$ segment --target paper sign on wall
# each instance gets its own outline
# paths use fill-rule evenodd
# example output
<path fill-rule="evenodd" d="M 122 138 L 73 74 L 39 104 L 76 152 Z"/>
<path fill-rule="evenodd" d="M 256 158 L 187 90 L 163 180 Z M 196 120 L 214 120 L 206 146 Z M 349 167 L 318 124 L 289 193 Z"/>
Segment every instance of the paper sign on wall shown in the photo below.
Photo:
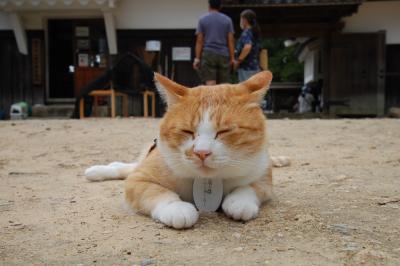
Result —
<path fill-rule="evenodd" d="M 189 47 L 173 47 L 172 50 L 172 60 L 175 61 L 191 61 L 191 48 Z"/>
<path fill-rule="evenodd" d="M 87 67 L 89 64 L 89 55 L 87 54 L 78 54 L 78 66 L 81 67 Z"/>
<path fill-rule="evenodd" d="M 81 26 L 79 26 L 75 28 L 75 36 L 80 37 L 88 37 L 89 35 L 89 27 Z"/>
<path fill-rule="evenodd" d="M 149 40 L 151 41 L 146 41 L 146 51 L 152 52 L 156 52 L 161 51 L 161 42 L 157 40 Z"/>

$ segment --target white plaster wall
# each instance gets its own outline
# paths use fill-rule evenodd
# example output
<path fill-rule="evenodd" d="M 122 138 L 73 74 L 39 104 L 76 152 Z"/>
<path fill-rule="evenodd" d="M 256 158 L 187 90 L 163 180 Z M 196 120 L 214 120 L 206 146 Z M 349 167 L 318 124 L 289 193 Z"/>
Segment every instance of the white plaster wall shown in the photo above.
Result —
<path fill-rule="evenodd" d="M 10 30 L 12 29 L 10 24 L 9 21 L 8 14 L 6 12 L 0 11 L 0 30 Z"/>
<path fill-rule="evenodd" d="M 305 60 L 304 61 L 304 83 L 314 80 L 314 70 L 316 66 L 315 61 L 315 51 L 310 51 L 306 56 Z"/>
<path fill-rule="evenodd" d="M 53 10 L 51 11 L 46 11 L 40 12 L 36 11 L 30 12 L 25 11 L 21 13 L 22 20 L 26 29 L 34 30 L 39 29 L 46 29 L 46 23 L 47 19 L 68 18 L 74 19 L 75 18 L 103 18 L 103 13 L 99 10 L 83 10 L 65 11 Z"/>
<path fill-rule="evenodd" d="M 40 12 L 36 11 L 28 12 L 30 11 L 17 12 L 21 17 L 23 24 L 24 28 L 28 30 L 37 30 L 46 28 L 46 23 L 47 19 L 64 18 L 103 18 L 103 13 L 99 10 L 82 10 L 80 11 L 69 12 L 61 11 L 46 11 Z M 8 13 L 0 11 L 0 30 L 12 30 L 11 24 L 9 22 L 8 17 Z"/>
<path fill-rule="evenodd" d="M 115 16 L 117 29 L 189 29 L 196 28 L 199 17 L 208 11 L 208 0 L 118 0 L 116 8 L 112 10 Z M 27 10 L 17 11 L 20 15 L 26 29 L 44 29 L 47 18 L 79 18 L 102 17 L 102 11 L 99 9 L 83 9 L 79 10 L 67 9 L 59 9 L 57 10 L 45 10 L 41 11 L 35 10 L 29 11 Z M 12 29 L 8 22 L 8 14 L 0 10 L 0 29 Z"/>
<path fill-rule="evenodd" d="M 115 11 L 116 25 L 117 29 L 185 29 L 196 28 L 198 19 L 203 14 L 207 12 L 208 0 L 119 0 Z M 382 30 L 386 30 L 388 44 L 400 43 L 400 1 L 381 1 L 377 2 L 366 2 L 361 5 L 358 12 L 352 16 L 344 18 L 346 25 L 343 32 L 372 32 Z M 37 11 L 22 11 L 21 16 L 23 22 L 26 29 L 41 29 L 45 28 L 45 22 L 46 18 L 62 17 L 66 18 L 83 17 L 102 17 L 101 10 L 54 10 L 41 12 Z M 7 13 L 0 11 L 0 30 L 5 29 L 11 29 Z"/>
<path fill-rule="evenodd" d="M 362 4 L 359 8 L 358 12 L 352 16 L 344 19 L 345 25 L 344 32 L 375 32 L 381 30 L 386 30 L 386 44 L 400 44 L 400 1 L 380 1 L 378 2 L 367 2 Z"/>
<path fill-rule="evenodd" d="M 185 29 L 196 28 L 198 19 L 202 14 L 208 11 L 208 0 L 125 0 L 118 2 L 116 13 L 116 24 L 118 29 Z"/>

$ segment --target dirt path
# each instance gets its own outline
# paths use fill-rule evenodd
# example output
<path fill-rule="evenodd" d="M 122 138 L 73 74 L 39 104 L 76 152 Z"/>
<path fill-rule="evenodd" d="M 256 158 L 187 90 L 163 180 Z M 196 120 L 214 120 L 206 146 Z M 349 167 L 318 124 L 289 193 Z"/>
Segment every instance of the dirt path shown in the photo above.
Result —
<path fill-rule="evenodd" d="M 87 166 L 115 161 L 130 161 L 137 156 L 143 143 L 152 140 L 157 130 L 158 120 L 144 119 L 102 119 L 81 121 L 61 120 L 34 120 L 18 122 L 0 122 L 0 265 L 46 264 L 51 265 L 223 265 L 363 265 L 400 265 L 400 120 L 271 120 L 269 124 L 272 155 L 289 155 L 293 161 L 293 166 L 274 170 L 276 200 L 264 207 L 259 218 L 245 224 L 231 221 L 222 214 L 202 215 L 194 229 L 182 231 L 173 230 L 142 216 L 129 214 L 123 207 L 123 181 L 90 183 L 81 175 Z"/>

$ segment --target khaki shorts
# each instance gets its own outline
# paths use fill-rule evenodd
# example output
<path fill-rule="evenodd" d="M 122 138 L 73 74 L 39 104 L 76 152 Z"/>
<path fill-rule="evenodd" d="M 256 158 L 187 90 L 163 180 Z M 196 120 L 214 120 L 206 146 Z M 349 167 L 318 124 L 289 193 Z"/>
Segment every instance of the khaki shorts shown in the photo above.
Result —
<path fill-rule="evenodd" d="M 203 51 L 201 61 L 201 69 L 200 71 L 201 77 L 204 82 L 212 80 L 216 80 L 217 84 L 225 83 L 229 82 L 230 69 L 229 64 L 229 58 L 225 56 L 217 54 L 207 51 Z"/>

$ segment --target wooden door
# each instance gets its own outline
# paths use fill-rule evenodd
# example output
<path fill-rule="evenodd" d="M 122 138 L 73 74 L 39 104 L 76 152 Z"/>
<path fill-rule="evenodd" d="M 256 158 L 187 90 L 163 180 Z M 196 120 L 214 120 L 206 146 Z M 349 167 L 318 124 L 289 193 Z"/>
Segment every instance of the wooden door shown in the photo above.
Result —
<path fill-rule="evenodd" d="M 192 68 L 192 64 L 194 56 L 195 38 L 195 34 L 194 30 L 118 30 L 118 49 L 120 54 L 128 53 L 132 53 L 136 55 L 140 58 L 154 70 L 170 78 L 179 83 L 189 87 L 200 85 L 200 80 L 197 74 Z M 192 57 L 190 61 L 172 61 L 172 47 L 190 47 L 191 49 Z M 161 51 L 154 54 L 150 54 L 145 51 L 146 43 L 149 40 L 159 40 L 161 43 Z M 162 116 L 165 111 L 165 106 L 162 100 L 157 97 L 156 106 L 156 110 L 157 116 Z M 134 108 L 140 107 L 140 109 L 134 110 L 131 112 L 137 115 L 141 108 L 142 96 L 133 97 L 135 103 L 133 104 Z"/>
<path fill-rule="evenodd" d="M 386 92 L 385 96 L 386 100 L 386 112 L 392 107 L 400 107 L 400 44 L 387 45 L 386 78 Z"/>
<path fill-rule="evenodd" d="M 165 41 L 165 49 L 163 51 L 164 58 L 168 58 L 168 66 L 163 67 L 167 74 L 168 72 L 168 77 L 172 79 L 176 82 L 185 86 L 190 87 L 194 87 L 200 85 L 201 81 L 199 76 L 193 68 L 193 60 L 195 56 L 195 46 L 194 42 L 196 37 L 190 36 L 188 37 L 180 37 L 173 39 Z M 174 47 L 181 47 L 190 48 L 191 55 L 189 60 L 181 61 L 173 60 L 173 51 Z"/>
<path fill-rule="evenodd" d="M 73 84 L 73 74 L 68 67 L 74 65 L 73 37 L 74 35 L 72 21 L 70 20 L 63 20 L 48 20 L 49 52 L 49 93 L 48 97 L 52 99 L 59 98 L 66 99 L 74 97 Z"/>
<path fill-rule="evenodd" d="M 332 35 L 328 43 L 328 63 L 329 69 L 327 77 L 326 75 L 327 93 L 326 97 L 329 113 L 334 115 L 367 116 L 382 116 L 384 112 L 385 61 L 385 32 L 379 32 L 377 33 L 368 33 L 342 34 Z"/>

